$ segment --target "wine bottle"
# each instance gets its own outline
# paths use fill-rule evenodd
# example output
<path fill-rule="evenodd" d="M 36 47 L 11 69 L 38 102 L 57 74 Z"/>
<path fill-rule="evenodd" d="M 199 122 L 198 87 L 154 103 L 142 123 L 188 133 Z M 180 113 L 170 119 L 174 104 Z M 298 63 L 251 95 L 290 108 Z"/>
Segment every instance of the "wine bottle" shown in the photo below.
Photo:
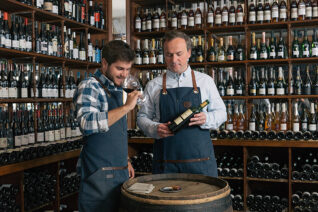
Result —
<path fill-rule="evenodd" d="M 302 85 L 303 94 L 306 95 L 311 95 L 312 84 L 309 72 L 309 65 L 307 65 L 306 70 L 306 77 L 304 83 Z"/>
<path fill-rule="evenodd" d="M 201 112 L 203 108 L 209 104 L 209 102 L 210 101 L 206 100 L 198 106 L 197 107 L 193 107 L 187 110 L 175 119 L 173 120 L 171 124 L 168 125 L 169 129 L 174 133 L 175 133 L 183 127 L 187 126 L 186 125 L 189 121 L 195 114 Z"/>
<path fill-rule="evenodd" d="M 255 32 L 253 32 L 252 35 L 252 44 L 250 50 L 250 60 L 257 60 L 257 54 L 258 56 L 257 48 L 255 40 Z"/>

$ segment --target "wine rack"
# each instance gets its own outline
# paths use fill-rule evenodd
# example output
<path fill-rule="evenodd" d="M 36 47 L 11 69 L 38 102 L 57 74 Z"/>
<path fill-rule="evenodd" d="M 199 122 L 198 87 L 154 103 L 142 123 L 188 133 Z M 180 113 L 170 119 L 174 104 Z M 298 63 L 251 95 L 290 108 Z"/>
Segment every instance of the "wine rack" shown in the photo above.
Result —
<path fill-rule="evenodd" d="M 292 46 L 294 37 L 294 30 L 314 29 L 318 22 L 317 17 L 307 20 L 291 20 L 291 0 L 286 0 L 287 20 L 269 23 L 249 23 L 249 1 L 244 0 L 244 19 L 242 25 L 226 26 L 208 26 L 207 20 L 208 12 L 208 4 L 206 4 L 204 13 L 201 6 L 202 18 L 202 28 L 178 29 L 191 37 L 201 35 L 205 42 L 203 46 L 204 58 L 203 62 L 188 62 L 192 69 L 203 68 L 212 78 L 219 73 L 215 70 L 231 67 L 242 70 L 242 77 L 245 87 L 241 96 L 221 96 L 226 103 L 236 101 L 245 106 L 245 129 L 248 129 L 248 119 L 252 112 L 253 101 L 262 100 L 269 100 L 273 102 L 282 102 L 286 105 L 288 117 L 288 130 L 284 132 L 262 131 L 211 131 L 211 139 L 215 149 L 215 155 L 221 157 L 224 152 L 229 151 L 243 158 L 242 172 L 242 177 L 231 177 L 227 167 L 219 167 L 219 172 L 219 177 L 228 180 L 230 184 L 241 183 L 242 190 L 241 196 L 232 195 L 233 203 L 236 196 L 235 209 L 242 211 L 253 210 L 254 200 L 259 206 L 258 211 L 272 211 L 268 208 L 274 207 L 292 211 L 303 211 L 304 207 L 298 205 L 304 205 L 302 193 L 308 191 L 311 197 L 316 198 L 317 181 L 312 171 L 317 168 L 311 163 L 306 166 L 307 173 L 302 169 L 294 169 L 293 164 L 297 154 L 305 154 L 305 150 L 310 149 L 316 153 L 318 149 L 318 144 L 316 139 L 317 133 L 313 132 L 292 132 L 293 103 L 304 98 L 313 101 L 317 100 L 318 95 L 300 95 L 290 92 L 291 82 L 295 75 L 295 67 L 302 65 L 316 65 L 318 57 L 294 58 Z M 138 13 L 138 8 L 150 8 L 149 2 L 144 0 L 131 0 L 127 9 L 127 35 L 131 37 L 129 41 L 133 48 L 137 40 L 154 38 L 158 40 L 164 36 L 165 31 L 170 30 L 172 18 L 171 8 L 177 5 L 196 3 L 198 1 L 156 1 L 152 3 L 162 8 L 165 12 L 166 27 L 155 31 L 135 31 L 135 19 Z M 263 66 L 278 67 L 283 67 L 285 80 L 287 84 L 285 95 L 259 95 L 253 96 L 249 95 L 249 83 L 252 76 L 252 68 Z M 267 37 L 271 31 L 282 32 L 286 46 L 286 57 L 281 59 L 251 60 L 249 56 L 253 32 L 259 35 L 265 32 Z M 244 49 L 245 59 L 238 61 L 207 62 L 207 56 L 209 49 L 211 36 L 216 42 L 220 37 L 229 35 L 240 35 Z M 261 156 L 265 151 L 272 153 L 273 160 L 269 162 L 262 161 L 257 165 L 264 169 L 275 167 L 275 175 L 271 170 L 269 176 L 262 170 L 260 175 L 251 176 L 248 167 L 251 158 L 256 155 Z M 144 147 L 153 145 L 154 139 L 141 136 L 139 132 L 139 136 L 133 133 L 129 140 L 129 150 L 130 156 L 134 156 Z M 142 64 L 133 66 L 135 72 L 146 72 L 153 69 L 166 69 L 166 64 Z M 129 114 L 128 125 L 133 130 L 136 126 L 136 111 Z M 305 194 L 306 205 L 311 204 Z M 276 202 L 271 205 L 268 200 Z M 298 197 L 291 197 L 297 193 Z M 277 170 L 277 161 L 280 163 Z M 210 3 L 203 0 L 199 2 Z M 227 174 L 224 177 L 220 173 Z M 242 205 L 239 201 L 242 197 Z M 316 70 L 312 69 L 311 74 Z M 263 188 L 267 192 L 262 192 Z M 293 179 L 294 174 L 297 178 Z M 312 184 L 316 186 L 311 188 Z"/>
<path fill-rule="evenodd" d="M 8 202 L 0 205 L 2 211 L 37 211 L 52 210 L 56 211 L 67 210 L 78 210 L 77 201 L 78 197 L 79 178 L 75 173 L 76 162 L 83 144 L 75 125 L 71 125 L 67 117 L 72 109 L 72 98 L 66 93 L 71 89 L 66 77 L 68 72 L 75 72 L 71 75 L 76 76 L 75 69 L 84 77 L 84 72 L 92 73 L 101 66 L 98 59 L 93 60 L 91 55 L 88 55 L 90 47 L 97 41 L 106 40 L 112 40 L 112 1 L 106 0 L 96 0 L 80 2 L 82 16 L 77 20 L 67 14 L 65 6 L 69 2 L 65 0 L 52 2 L 53 6 L 59 5 L 59 11 L 48 11 L 39 7 L 38 1 L 3 0 L 0 5 L 1 15 L 1 22 L 5 11 L 6 19 L 10 28 L 13 21 L 25 19 L 29 23 L 25 30 L 30 30 L 26 33 L 31 36 L 32 47 L 24 50 L 17 48 L 10 48 L 0 47 L 0 59 L 9 64 L 30 64 L 32 68 L 28 70 L 31 74 L 28 98 L 0 98 L 0 104 L 9 110 L 4 111 L 11 115 L 14 111 L 13 106 L 19 104 L 32 105 L 32 109 L 27 110 L 33 118 L 30 133 L 34 132 L 35 143 L 30 145 L 17 148 L 7 147 L 1 147 L 0 156 L 1 160 L 0 169 L 0 195 L 5 194 Z M 58 95 L 48 97 L 42 96 L 37 97 L 37 81 L 36 76 L 42 66 L 51 67 L 57 67 L 61 69 Z M 49 123 L 40 122 L 40 114 L 47 112 L 44 108 L 48 105 L 61 105 L 54 113 L 61 118 L 57 123 L 64 129 L 63 134 L 66 138 L 59 137 L 53 142 L 38 143 L 38 135 L 48 131 L 47 127 Z M 51 26 L 50 32 L 59 32 L 57 36 L 61 45 L 57 54 L 38 52 L 38 27 L 42 22 Z M 68 32 L 63 33 L 64 27 L 74 33 L 78 45 L 82 39 L 86 53 L 85 58 L 71 59 L 67 55 L 65 37 Z M 92 14 L 91 8 L 95 5 L 94 10 L 99 7 L 99 15 L 103 14 L 98 24 L 92 24 L 88 14 Z M 53 110 L 51 107 L 50 115 L 53 116 Z M 6 79 L 1 76 L 2 82 Z M 73 13 L 76 17 L 81 15 Z M 92 42 L 87 41 L 88 36 Z M 84 36 L 81 40 L 79 35 Z M 93 5 L 88 4 L 93 1 Z"/>

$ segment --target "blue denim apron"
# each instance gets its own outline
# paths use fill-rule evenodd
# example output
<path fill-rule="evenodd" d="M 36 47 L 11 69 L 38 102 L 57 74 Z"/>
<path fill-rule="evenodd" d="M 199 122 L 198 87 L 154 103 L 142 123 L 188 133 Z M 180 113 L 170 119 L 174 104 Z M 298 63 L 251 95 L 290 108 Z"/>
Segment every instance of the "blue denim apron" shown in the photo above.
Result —
<path fill-rule="evenodd" d="M 118 211 L 120 196 L 120 189 L 122 184 L 129 179 L 128 169 L 115 170 L 111 167 L 123 167 L 127 166 L 128 143 L 127 140 L 127 122 L 125 116 L 109 127 L 109 131 L 90 135 L 84 138 L 86 142 L 82 150 L 80 157 L 80 168 L 81 180 L 79 196 L 79 211 L 84 212 Z M 107 97 L 109 111 L 122 106 L 122 91 L 109 91 L 111 95 Z"/>
<path fill-rule="evenodd" d="M 157 140 L 155 140 L 154 147 L 153 174 L 165 173 L 186 173 L 201 174 L 214 177 L 217 177 L 217 167 L 213 147 L 208 129 L 202 129 L 197 125 L 195 126 L 187 126 L 179 131 L 173 136 Z M 196 86 L 194 71 L 192 74 L 193 87 L 183 87 L 166 89 L 166 76 L 163 77 L 163 88 L 160 95 L 159 105 L 160 111 L 160 123 L 165 123 L 172 120 L 188 109 L 184 106 L 199 106 L 202 101 L 201 98 L 200 88 Z"/>

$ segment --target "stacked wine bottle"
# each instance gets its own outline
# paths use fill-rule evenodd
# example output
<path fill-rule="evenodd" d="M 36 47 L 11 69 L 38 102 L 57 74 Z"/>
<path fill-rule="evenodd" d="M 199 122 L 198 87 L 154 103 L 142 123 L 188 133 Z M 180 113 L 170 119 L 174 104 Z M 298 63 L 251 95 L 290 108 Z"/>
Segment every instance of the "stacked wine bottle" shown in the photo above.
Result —
<path fill-rule="evenodd" d="M 247 197 L 247 205 L 249 209 L 249 211 L 258 212 L 279 211 L 279 212 L 288 210 L 288 199 L 284 197 L 281 197 L 277 195 L 259 194 L 249 194 Z"/>
<path fill-rule="evenodd" d="M 293 211 L 296 212 L 305 212 L 309 211 L 314 212 L 318 211 L 318 192 L 299 191 L 296 191 L 292 196 L 292 203 Z"/>
<path fill-rule="evenodd" d="M 21 211 L 20 207 L 17 201 L 15 200 L 17 199 L 16 197 L 18 193 L 19 190 L 18 185 L 8 184 L 0 184 L 0 211 L 10 211 L 17 212 Z"/>
<path fill-rule="evenodd" d="M 288 171 L 287 164 L 276 162 L 275 162 L 271 159 L 269 155 L 265 155 L 261 160 L 258 155 L 254 155 L 249 158 L 248 157 L 247 170 L 247 177 L 258 178 L 275 179 L 279 179 L 283 178 L 284 179 L 288 179 Z"/>
<path fill-rule="evenodd" d="M 233 210 L 242 211 L 244 210 L 243 195 L 243 188 L 241 184 L 229 182 L 231 189 L 231 195 L 230 195 L 232 200 L 232 204 Z"/>
<path fill-rule="evenodd" d="M 56 182 L 56 176 L 48 171 L 46 170 L 43 171 L 39 169 L 35 169 L 37 170 L 31 170 L 24 172 L 24 204 L 25 210 L 30 210 L 34 208 L 38 207 L 51 202 L 56 198 L 55 194 Z"/>
<path fill-rule="evenodd" d="M 128 136 L 129 138 L 134 137 L 146 137 L 142 131 L 138 129 L 128 129 L 127 134 L 128 132 Z"/>
<path fill-rule="evenodd" d="M 152 167 L 153 153 L 147 152 L 141 152 L 131 158 L 132 162 L 132 166 L 133 166 L 136 172 L 144 172 L 151 173 L 152 171 Z"/>
<path fill-rule="evenodd" d="M 243 177 L 243 161 L 242 157 L 238 157 L 234 154 L 230 152 L 225 152 L 222 154 L 216 155 L 217 164 L 218 170 L 218 175 L 224 177 Z"/>
<path fill-rule="evenodd" d="M 79 190 L 80 180 L 80 176 L 75 172 L 68 173 L 66 169 L 61 169 L 60 172 L 60 196 L 62 197 L 68 194 L 69 194 L 80 191 Z"/>
<path fill-rule="evenodd" d="M 318 181 L 318 171 L 317 158 L 318 154 L 316 154 L 313 152 L 301 152 L 303 153 L 298 153 L 294 155 L 293 159 L 292 168 L 293 168 L 292 175 L 292 179 L 295 180 L 315 181 Z"/>

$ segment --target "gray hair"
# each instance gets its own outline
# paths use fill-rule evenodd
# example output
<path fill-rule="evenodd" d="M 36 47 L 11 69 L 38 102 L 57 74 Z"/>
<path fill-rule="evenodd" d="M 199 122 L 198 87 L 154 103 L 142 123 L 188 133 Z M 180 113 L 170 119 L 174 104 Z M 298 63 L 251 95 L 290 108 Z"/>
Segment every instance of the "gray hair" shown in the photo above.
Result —
<path fill-rule="evenodd" d="M 164 43 L 167 42 L 168 42 L 176 38 L 181 38 L 185 40 L 187 48 L 187 51 L 191 50 L 191 48 L 192 46 L 190 37 L 186 34 L 184 32 L 175 30 L 170 30 L 172 31 L 167 31 L 164 36 Z"/>

